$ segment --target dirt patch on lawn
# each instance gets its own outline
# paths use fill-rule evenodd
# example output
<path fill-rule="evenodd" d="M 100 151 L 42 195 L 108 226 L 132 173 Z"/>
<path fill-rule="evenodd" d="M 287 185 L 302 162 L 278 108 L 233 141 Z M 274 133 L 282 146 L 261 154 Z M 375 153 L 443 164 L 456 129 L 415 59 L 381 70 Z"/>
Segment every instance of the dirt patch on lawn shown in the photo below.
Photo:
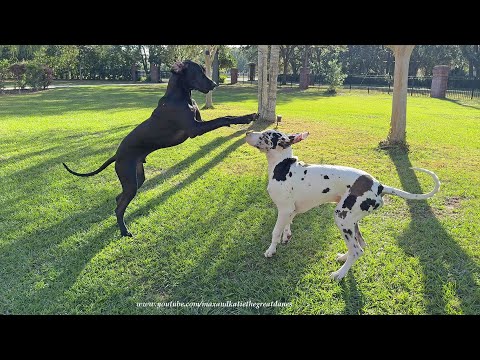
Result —
<path fill-rule="evenodd" d="M 466 200 L 464 198 L 457 196 L 451 196 L 449 197 L 445 197 L 443 204 L 443 206 L 439 207 L 432 207 L 432 210 L 435 215 L 435 216 L 442 217 L 457 217 L 460 213 L 461 204 L 463 200 Z"/>

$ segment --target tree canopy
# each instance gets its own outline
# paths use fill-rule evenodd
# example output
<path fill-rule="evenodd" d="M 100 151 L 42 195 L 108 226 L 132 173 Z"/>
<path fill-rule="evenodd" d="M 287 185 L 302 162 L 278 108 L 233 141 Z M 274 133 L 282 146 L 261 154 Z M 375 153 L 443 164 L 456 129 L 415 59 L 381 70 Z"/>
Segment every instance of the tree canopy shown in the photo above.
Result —
<path fill-rule="evenodd" d="M 204 45 L 0 45 L 0 60 L 6 60 L 10 64 L 34 60 L 52 68 L 56 78 L 72 78 L 126 80 L 130 79 L 132 65 L 136 65 L 149 73 L 150 63 L 156 64 L 162 70 L 168 70 L 174 61 L 189 59 L 204 63 Z M 343 73 L 354 75 L 393 75 L 394 58 L 385 45 L 309 45 L 308 65 L 312 73 L 327 76 L 329 63 L 339 63 Z M 478 45 L 416 45 L 411 57 L 409 75 L 430 76 L 435 65 L 450 65 L 453 75 L 462 76 L 480 76 L 480 54 Z M 240 72 L 248 71 L 248 63 L 257 61 L 257 45 L 246 45 L 238 46 L 218 45 L 220 69 L 227 70 L 232 67 L 237 67 Z M 280 45 L 280 74 L 286 73 L 298 76 L 304 60 L 305 45 Z M 282 78 L 282 82 L 286 82 L 286 77 Z"/>

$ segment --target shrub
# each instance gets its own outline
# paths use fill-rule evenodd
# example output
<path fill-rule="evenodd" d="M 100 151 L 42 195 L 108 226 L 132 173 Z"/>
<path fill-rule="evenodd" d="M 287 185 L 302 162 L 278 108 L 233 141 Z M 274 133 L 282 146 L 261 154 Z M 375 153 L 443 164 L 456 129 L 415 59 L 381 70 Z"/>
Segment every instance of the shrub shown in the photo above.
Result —
<path fill-rule="evenodd" d="M 4 91 L 3 90 L 5 86 L 5 82 L 9 76 L 10 75 L 9 64 L 7 60 L 3 59 L 4 60 L 0 60 L 0 91 Z"/>
<path fill-rule="evenodd" d="M 28 63 L 26 66 L 25 77 L 25 81 L 27 85 L 28 85 L 35 90 L 37 90 L 42 86 L 43 70 L 41 65 L 36 63 Z"/>
<path fill-rule="evenodd" d="M 227 77 L 226 75 L 222 74 L 220 74 L 219 77 L 219 83 L 221 83 L 221 84 L 225 83 L 225 81 Z"/>
<path fill-rule="evenodd" d="M 16 63 L 10 66 L 10 71 L 14 77 L 15 81 L 15 88 L 18 88 L 20 94 L 20 89 L 23 89 L 25 86 L 25 80 L 26 64 L 24 63 Z"/>
<path fill-rule="evenodd" d="M 42 83 L 43 89 L 45 89 L 52 83 L 53 77 L 53 69 L 46 65 L 44 65 L 43 68 L 44 73 L 43 76 Z"/>
<path fill-rule="evenodd" d="M 336 93 L 336 88 L 342 85 L 344 81 L 347 76 L 346 74 L 342 73 L 342 69 L 341 64 L 339 64 L 337 60 L 330 60 L 328 63 L 328 67 L 326 72 L 325 81 L 329 86 L 327 92 L 332 94 Z"/>
<path fill-rule="evenodd" d="M 33 62 L 26 65 L 25 80 L 27 84 L 35 90 L 37 90 L 41 88 L 45 89 L 51 84 L 53 77 L 53 73 L 52 69 L 45 65 L 38 64 L 38 63 Z"/>

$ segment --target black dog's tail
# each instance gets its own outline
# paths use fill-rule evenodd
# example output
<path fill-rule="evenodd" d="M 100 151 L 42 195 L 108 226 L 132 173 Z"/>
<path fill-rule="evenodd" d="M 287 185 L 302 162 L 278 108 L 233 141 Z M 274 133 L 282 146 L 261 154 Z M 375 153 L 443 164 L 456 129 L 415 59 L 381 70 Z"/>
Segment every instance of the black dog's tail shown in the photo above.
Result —
<path fill-rule="evenodd" d="M 94 171 L 89 173 L 85 173 L 85 174 L 75 172 L 68 168 L 68 166 L 64 163 L 62 163 L 66 170 L 72 174 L 78 176 L 86 177 L 95 175 L 99 173 L 107 167 L 116 160 L 116 156 L 114 155 L 105 162 L 101 167 Z"/>

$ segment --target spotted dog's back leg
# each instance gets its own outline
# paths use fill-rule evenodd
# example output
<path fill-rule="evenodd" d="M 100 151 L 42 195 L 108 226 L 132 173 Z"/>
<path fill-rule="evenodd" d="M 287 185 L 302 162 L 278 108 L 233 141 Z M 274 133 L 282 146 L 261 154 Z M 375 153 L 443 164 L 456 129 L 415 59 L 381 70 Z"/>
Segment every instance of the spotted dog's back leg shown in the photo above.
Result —
<path fill-rule="evenodd" d="M 343 195 L 335 210 L 335 222 L 343 237 L 348 250 L 345 254 L 338 254 L 337 261 L 345 262 L 338 271 L 331 273 L 331 277 L 336 280 L 341 280 L 347 273 L 356 260 L 363 254 L 363 249 L 366 245 L 360 232 L 358 224 L 360 220 L 374 210 L 379 208 L 383 203 L 382 198 L 371 190 L 367 190 L 359 196 L 354 195 L 350 191 Z"/>
<path fill-rule="evenodd" d="M 291 225 L 293 221 L 293 217 L 295 216 L 295 212 L 291 217 L 291 218 L 290 222 L 286 225 L 282 235 L 282 244 L 287 244 L 291 239 L 292 238 Z"/>
<path fill-rule="evenodd" d="M 367 245 L 361 233 L 357 222 L 355 225 L 355 239 L 362 249 L 364 249 Z"/>

